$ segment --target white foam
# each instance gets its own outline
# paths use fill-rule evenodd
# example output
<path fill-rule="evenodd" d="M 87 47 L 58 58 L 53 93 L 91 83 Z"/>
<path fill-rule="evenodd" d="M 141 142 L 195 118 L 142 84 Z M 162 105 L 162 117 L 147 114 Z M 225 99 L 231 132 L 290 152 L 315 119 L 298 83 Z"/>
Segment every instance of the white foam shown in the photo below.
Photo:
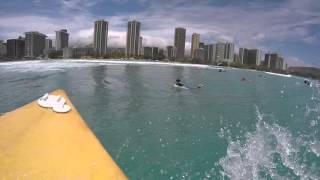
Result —
<path fill-rule="evenodd" d="M 37 60 L 35 61 L 31 60 L 33 61 L 28 61 L 8 62 L 0 63 L 0 68 L 6 71 L 17 72 L 37 72 L 58 71 L 64 71 L 69 68 L 79 68 L 93 66 L 97 66 L 100 64 L 94 63 L 80 62 L 69 60 Z M 110 65 L 114 65 L 112 64 L 110 63 Z"/>
<path fill-rule="evenodd" d="M 311 167 L 300 162 L 299 157 L 301 160 L 301 153 L 305 154 L 306 152 L 300 152 L 302 147 L 306 147 L 312 150 L 318 156 L 320 146 L 312 141 L 306 141 L 301 137 L 293 137 L 291 133 L 286 129 L 276 124 L 271 125 L 265 122 L 264 121 L 264 116 L 257 108 L 257 122 L 255 131 L 251 133 L 250 132 L 246 133 L 244 143 L 237 140 L 232 141 L 230 137 L 225 137 L 228 141 L 227 155 L 219 160 L 219 164 L 223 169 L 222 174 L 229 177 L 231 179 L 261 179 L 260 174 L 262 172 L 266 173 L 274 179 L 290 179 L 290 177 L 284 177 L 276 170 L 279 163 L 274 161 L 276 155 L 280 156 L 282 165 L 290 169 L 293 176 L 297 176 L 303 179 L 318 179 L 320 178 L 317 167 Z"/>
<path fill-rule="evenodd" d="M 320 157 L 320 141 L 318 140 L 314 140 L 316 141 L 311 142 L 310 147 L 311 151 L 317 155 L 317 157 Z"/>
<path fill-rule="evenodd" d="M 34 60 L 26 61 L 6 62 L 0 63 L 0 67 L 8 71 L 16 71 L 20 72 L 37 71 L 35 72 L 42 71 L 63 71 L 68 68 L 78 68 L 90 66 L 109 65 L 144 65 L 167 66 L 190 67 L 204 68 L 220 70 L 220 69 L 224 70 L 220 67 L 198 64 L 190 64 L 174 62 L 160 62 L 146 61 L 142 61 L 134 60 L 136 61 L 116 60 L 117 59 L 109 60 L 101 60 L 71 59 L 64 59 L 62 60 Z"/>
<path fill-rule="evenodd" d="M 207 68 L 211 67 L 207 65 L 195 64 L 190 64 L 174 62 L 158 62 L 138 60 L 133 61 L 121 60 L 117 60 L 113 59 L 115 60 L 71 60 L 69 61 L 76 62 L 84 62 L 95 63 L 118 64 L 132 64 L 149 65 L 169 65 L 176 66 L 193 67 Z"/>
<path fill-rule="evenodd" d="M 319 134 L 319 125 L 318 121 L 320 120 L 320 98 L 319 100 L 320 94 L 320 86 L 318 86 L 318 82 L 315 81 L 311 82 L 316 84 L 313 88 L 312 100 L 313 104 L 307 105 L 306 106 L 305 114 L 305 118 L 309 117 L 309 116 L 311 112 L 316 114 L 316 119 L 311 120 L 310 124 L 310 128 L 316 128 Z M 314 138 L 310 143 L 310 150 L 318 156 L 316 157 L 320 157 L 320 142 L 318 138 Z M 316 134 L 315 137 L 317 137 Z"/>
<path fill-rule="evenodd" d="M 265 73 L 272 75 L 284 77 L 292 77 L 292 75 L 280 74 L 278 73 L 266 72 Z"/>

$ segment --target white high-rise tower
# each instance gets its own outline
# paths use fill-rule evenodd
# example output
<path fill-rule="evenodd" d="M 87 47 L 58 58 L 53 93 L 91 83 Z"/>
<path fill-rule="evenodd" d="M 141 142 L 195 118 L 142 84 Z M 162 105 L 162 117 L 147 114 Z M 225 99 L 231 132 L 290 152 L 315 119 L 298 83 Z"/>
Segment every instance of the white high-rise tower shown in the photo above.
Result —
<path fill-rule="evenodd" d="M 141 23 L 135 20 L 133 21 L 128 22 L 127 36 L 126 49 L 126 53 L 127 57 L 134 57 L 139 55 L 140 45 L 140 29 Z M 141 42 L 142 44 L 142 41 Z"/>
<path fill-rule="evenodd" d="M 107 48 L 108 30 L 108 22 L 104 20 L 99 20 L 95 22 L 94 31 L 94 48 L 96 52 L 96 56 L 97 55 L 101 57 L 105 56 L 107 53 Z"/>

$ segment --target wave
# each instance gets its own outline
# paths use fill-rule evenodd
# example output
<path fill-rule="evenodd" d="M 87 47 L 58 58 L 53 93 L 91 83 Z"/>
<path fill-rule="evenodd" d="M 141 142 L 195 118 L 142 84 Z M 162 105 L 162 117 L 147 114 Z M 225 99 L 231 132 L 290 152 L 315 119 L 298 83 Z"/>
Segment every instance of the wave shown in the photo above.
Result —
<path fill-rule="evenodd" d="M 37 72 L 58 71 L 64 71 L 69 68 L 80 68 L 93 66 L 97 66 L 100 64 L 95 63 L 91 63 L 81 62 L 66 60 L 37 60 L 35 61 L 31 60 L 33 61 L 28 61 L 8 62 L 0 63 L 0 68 L 3 70 L 10 72 Z M 114 64 L 110 64 L 108 65 L 112 65 Z"/>
<path fill-rule="evenodd" d="M 284 77 L 292 77 L 292 75 L 281 74 L 277 73 L 267 72 L 264 73 L 277 76 Z"/>
<path fill-rule="evenodd" d="M 133 61 L 121 60 L 113 59 L 111 60 L 68 60 L 66 61 L 75 62 L 83 62 L 94 63 L 115 64 L 131 64 L 148 65 L 157 65 L 174 66 L 192 67 L 207 68 L 212 68 L 208 65 L 194 64 L 190 64 L 174 62 L 161 62 L 151 61 L 137 60 Z"/>
<path fill-rule="evenodd" d="M 7 71 L 13 71 L 24 72 L 33 71 L 37 72 L 48 71 L 63 71 L 68 68 L 80 68 L 85 67 L 92 66 L 109 65 L 107 66 L 116 65 L 147 65 L 164 66 L 193 67 L 219 70 L 223 68 L 220 67 L 197 64 L 189 64 L 174 62 L 163 62 L 141 61 L 129 61 L 113 59 L 109 60 L 95 60 L 73 59 L 65 59 L 63 60 L 34 60 L 26 61 L 6 62 L 0 63 L 0 68 L 1 68 Z"/>

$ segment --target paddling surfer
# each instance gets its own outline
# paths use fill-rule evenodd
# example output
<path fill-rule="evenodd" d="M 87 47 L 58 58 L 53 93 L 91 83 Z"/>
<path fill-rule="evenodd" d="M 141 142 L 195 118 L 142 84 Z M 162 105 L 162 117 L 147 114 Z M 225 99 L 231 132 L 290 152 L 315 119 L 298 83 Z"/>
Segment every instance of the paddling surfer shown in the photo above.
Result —
<path fill-rule="evenodd" d="M 176 79 L 176 85 L 180 87 L 183 87 L 184 86 L 183 82 L 182 84 L 180 79 Z"/>
<path fill-rule="evenodd" d="M 176 81 L 175 86 L 178 87 L 185 88 L 190 89 L 186 87 L 185 86 L 181 81 L 180 79 L 176 79 Z M 203 87 L 205 85 L 201 84 L 197 84 L 199 85 L 195 88 L 189 88 L 192 89 L 199 89 Z"/>

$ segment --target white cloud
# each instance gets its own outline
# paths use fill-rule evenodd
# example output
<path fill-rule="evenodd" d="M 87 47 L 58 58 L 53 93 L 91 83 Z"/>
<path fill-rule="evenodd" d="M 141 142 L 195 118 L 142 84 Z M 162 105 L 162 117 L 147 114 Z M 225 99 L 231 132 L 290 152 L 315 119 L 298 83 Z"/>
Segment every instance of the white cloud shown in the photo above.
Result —
<path fill-rule="evenodd" d="M 286 62 L 288 65 L 288 67 L 299 66 L 308 67 L 315 66 L 310 64 L 309 64 L 300 59 L 296 57 L 286 57 Z"/>
<path fill-rule="evenodd" d="M 36 4 L 42 3 L 41 2 L 41 0 L 33 0 L 32 2 Z"/>
<path fill-rule="evenodd" d="M 314 44 L 312 43 L 317 43 L 318 42 L 320 38 L 316 35 L 311 35 L 309 36 L 305 37 L 302 39 L 305 43 Z"/>
<path fill-rule="evenodd" d="M 94 14 L 90 11 L 91 8 L 99 5 L 100 0 L 59 0 L 62 8 L 57 10 L 57 16 L 49 16 L 31 15 L 32 13 L 25 15 L 14 15 L 0 16 L 0 29 L 3 37 L 14 38 L 26 31 L 36 30 L 48 34 L 50 38 L 54 38 L 54 31 L 59 29 L 66 28 L 70 33 L 71 42 L 74 44 L 92 44 L 93 24 L 96 19 L 105 18 L 109 23 L 109 46 L 124 47 L 126 39 L 126 28 L 128 19 L 136 19 L 142 22 L 142 29 L 141 34 L 144 38 L 144 44 L 148 46 L 158 46 L 163 47 L 173 44 L 174 28 L 180 26 L 187 28 L 187 49 L 189 49 L 192 32 L 201 33 L 202 41 L 209 43 L 216 41 L 234 41 L 238 47 L 244 46 L 249 47 L 260 47 L 266 49 L 265 42 L 297 42 L 313 44 L 319 43 L 319 35 L 315 35 L 310 28 L 315 25 L 320 25 L 320 3 L 316 0 L 286 0 L 282 2 L 276 2 L 256 1 L 248 3 L 244 5 L 228 5 L 220 6 L 207 5 L 211 2 L 205 0 L 196 2 L 187 0 L 178 0 L 172 1 L 168 0 L 158 1 L 152 0 L 148 1 L 142 0 L 136 0 L 142 4 L 148 4 L 149 6 L 145 11 L 135 12 L 128 12 L 124 15 L 101 16 Z M 128 0 L 111 0 L 114 2 L 125 4 Z"/>
<path fill-rule="evenodd" d="M 61 4 L 62 4 L 62 8 L 69 10 L 73 10 L 88 11 L 87 9 L 91 7 L 92 7 L 98 3 L 99 3 L 100 0 L 60 0 Z"/>
<path fill-rule="evenodd" d="M 112 1 L 119 4 L 123 4 L 128 2 L 128 0 L 110 0 Z"/>
<path fill-rule="evenodd" d="M 126 39 L 126 32 L 122 31 L 123 32 L 119 31 L 111 31 L 113 30 L 109 31 L 108 36 L 109 37 L 108 40 L 108 44 L 109 46 L 118 47 L 125 47 Z"/>

